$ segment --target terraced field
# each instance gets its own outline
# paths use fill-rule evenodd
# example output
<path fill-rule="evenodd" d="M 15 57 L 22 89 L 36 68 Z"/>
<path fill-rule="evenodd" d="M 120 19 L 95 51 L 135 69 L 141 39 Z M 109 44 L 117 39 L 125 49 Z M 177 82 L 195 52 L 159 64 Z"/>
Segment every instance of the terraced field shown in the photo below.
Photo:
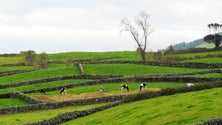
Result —
<path fill-rule="evenodd" d="M 73 52 L 69 53 L 49 54 L 49 68 L 41 70 L 31 66 L 16 66 L 11 64 L 24 63 L 24 57 L 20 56 L 12 57 L 7 57 L 7 60 L 17 60 L 12 63 L 9 61 L 1 62 L 0 71 L 5 74 L 0 77 L 0 125 L 10 125 L 15 124 L 17 125 L 38 122 L 35 124 L 64 124 L 68 125 L 77 124 L 156 124 L 191 124 L 201 122 L 211 118 L 222 117 L 220 102 L 222 81 L 220 57 L 214 61 L 208 61 L 208 57 L 204 57 L 208 53 L 194 54 L 189 54 L 190 57 L 201 56 L 202 60 L 191 60 L 191 62 L 205 62 L 203 63 L 195 63 L 191 66 L 181 64 L 177 66 L 168 62 L 158 63 L 154 65 L 144 64 L 144 62 L 139 62 L 134 64 L 130 63 L 118 63 L 114 61 L 113 63 L 101 64 L 100 61 L 109 60 L 140 60 L 139 55 L 134 52 L 114 52 L 98 53 Z M 142 82 L 148 82 L 148 87 L 140 92 L 139 87 Z M 14 71 L 16 70 L 24 71 L 31 70 L 28 72 L 21 72 L 5 75 L 6 72 Z M 127 84 L 129 87 L 129 92 L 120 88 L 121 84 Z M 85 74 L 80 74 L 80 67 L 74 63 L 82 63 L 82 68 Z M 64 94 L 60 94 L 60 89 L 65 86 L 68 91 Z M 67 67 L 66 62 L 67 58 L 72 59 L 73 63 Z M 208 68 L 216 62 L 218 63 L 217 68 Z M 188 88 L 186 83 L 193 82 L 194 86 Z M 100 92 L 99 87 L 104 86 L 104 92 Z M 97 63 L 90 64 L 85 62 L 91 62 L 96 60 Z M 222 52 L 209 52 L 214 55 Z M 6 57 L 1 57 L 2 61 Z M 184 57 L 189 55 L 180 55 Z M 43 90 L 45 94 L 41 93 Z M 132 121 L 125 121 L 129 119 Z M 106 122 L 112 120 L 113 122 Z"/>

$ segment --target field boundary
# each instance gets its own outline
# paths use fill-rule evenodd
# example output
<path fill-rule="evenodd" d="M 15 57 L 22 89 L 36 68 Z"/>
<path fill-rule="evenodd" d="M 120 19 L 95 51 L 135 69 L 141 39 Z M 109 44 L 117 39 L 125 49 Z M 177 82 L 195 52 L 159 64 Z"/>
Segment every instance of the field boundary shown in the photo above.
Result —
<path fill-rule="evenodd" d="M 21 73 L 29 72 L 36 71 L 34 70 L 8 70 L 10 71 L 6 71 L 0 72 L 0 77 L 5 76 L 7 76 Z"/>
<path fill-rule="evenodd" d="M 190 62 L 174 62 L 158 61 L 138 61 L 122 60 L 115 60 L 113 61 L 95 61 L 83 62 L 80 63 L 84 64 L 138 64 L 143 65 L 160 66 L 175 67 L 179 67 L 194 68 L 222 68 L 222 63 L 216 63 L 212 64 L 206 63 Z"/>

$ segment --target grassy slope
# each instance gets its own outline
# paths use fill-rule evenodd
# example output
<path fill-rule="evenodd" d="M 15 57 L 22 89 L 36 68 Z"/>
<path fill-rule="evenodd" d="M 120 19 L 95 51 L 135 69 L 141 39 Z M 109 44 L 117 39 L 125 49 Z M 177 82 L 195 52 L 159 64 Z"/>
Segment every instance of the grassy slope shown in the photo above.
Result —
<path fill-rule="evenodd" d="M 145 100 L 134 102 L 132 102 L 108 109 L 104 111 L 100 112 L 81 118 L 64 123 L 63 125 L 69 125 L 73 124 L 84 125 L 102 125 L 104 124 L 109 125 L 118 124 L 118 125 L 122 124 L 133 125 L 137 124 L 144 125 L 160 125 L 165 124 L 165 125 L 191 124 L 203 121 L 207 119 L 218 117 L 222 117 L 222 107 L 218 104 L 222 103 L 221 97 L 222 93 L 222 88 L 218 88 L 214 89 L 200 91 L 173 95 L 171 96 L 165 96 L 152 99 Z M 106 122 L 111 121 L 113 122 Z"/>
<path fill-rule="evenodd" d="M 36 68 L 32 66 L 0 66 L 0 72 L 8 71 L 13 70 L 35 70 Z"/>
<path fill-rule="evenodd" d="M 26 81 L 31 80 L 35 80 L 39 79 L 52 77 L 59 76 L 68 75 L 79 74 L 79 69 L 77 67 L 71 66 L 67 66 L 69 67 L 57 68 L 51 68 L 44 70 L 39 70 L 31 72 L 24 73 L 13 75 L 8 76 L 0 77 L 0 84 L 11 83 Z"/>
<path fill-rule="evenodd" d="M 76 95 L 74 96 L 82 95 L 99 94 L 99 87 L 102 85 L 104 88 L 105 89 L 104 94 L 110 95 L 111 94 L 119 94 L 124 93 L 120 91 L 120 87 L 122 83 L 113 83 L 111 84 L 100 84 L 96 85 L 86 86 L 79 87 L 69 88 L 67 92 L 68 95 Z M 185 86 L 185 84 L 184 83 L 166 82 L 154 82 L 152 83 L 148 83 L 148 87 L 147 90 L 154 91 L 159 90 L 163 88 L 167 88 L 170 87 L 175 88 Z M 141 83 L 127 83 L 127 86 L 128 84 L 130 91 L 128 92 L 138 92 L 139 88 L 139 87 Z M 51 91 L 53 92 L 48 92 L 47 91 L 46 96 L 65 96 L 63 95 L 59 95 L 58 92 L 60 91 Z M 40 94 L 38 93 L 34 93 L 29 95 L 36 96 L 40 96 Z"/>
<path fill-rule="evenodd" d="M 51 61 L 60 61 L 58 60 L 62 61 L 67 60 L 65 59 L 70 58 L 74 60 L 102 60 L 100 59 L 111 60 L 141 60 L 141 59 L 138 53 L 131 51 L 118 51 L 120 52 L 116 51 L 117 52 L 113 51 L 115 52 L 71 52 L 65 53 L 49 54 L 48 56 Z"/>
<path fill-rule="evenodd" d="M 204 70 L 204 69 L 186 68 L 176 67 L 172 67 L 154 66 L 141 65 L 131 64 L 96 64 L 94 65 L 83 65 L 84 70 L 86 74 L 120 74 L 129 76 L 138 75 L 148 75 L 161 74 L 178 73 L 191 72 Z"/>
<path fill-rule="evenodd" d="M 173 54 L 168 56 L 177 57 L 183 57 L 190 58 L 188 57 L 194 58 L 196 56 L 197 57 L 201 57 L 209 55 L 215 55 L 222 54 L 222 51 L 216 51 L 212 52 L 207 52 L 193 53 L 179 54 Z"/>
<path fill-rule="evenodd" d="M 24 57 L 20 56 L 15 56 L 11 57 L 0 57 L 0 64 L 10 64 L 23 63 L 25 62 Z"/>
<path fill-rule="evenodd" d="M 19 106 L 28 105 L 28 103 L 19 99 L 15 98 L 0 98 L 0 103 L 1 101 L 0 106 L 0 108 L 4 108 L 8 107 Z"/>
<path fill-rule="evenodd" d="M 195 77 L 208 78 L 222 78 L 222 74 L 220 73 L 211 73 L 209 74 L 196 75 L 191 75 Z"/>
<path fill-rule="evenodd" d="M 73 106 L 61 108 L 54 109 L 42 110 L 29 112 L 23 113 L 11 114 L 1 115 L 0 120 L 0 124 L 3 125 L 22 125 L 26 123 L 36 122 L 41 121 L 43 120 L 52 118 L 62 113 L 75 111 L 80 110 L 84 110 L 100 106 L 105 104 L 103 103 L 99 104 L 97 104 L 81 106 Z"/>
<path fill-rule="evenodd" d="M 198 59 L 188 60 L 183 61 L 185 62 L 197 62 L 210 63 L 222 63 L 222 58 L 220 57 L 215 57 L 213 58 L 208 58 Z"/>
<path fill-rule="evenodd" d="M 73 80 L 62 80 L 51 82 L 40 83 L 38 84 L 28 85 L 16 87 L 7 88 L 3 89 L 0 89 L 0 94 L 5 93 L 22 91 L 34 90 L 35 89 L 48 88 L 58 86 L 66 85 L 72 83 L 77 83 L 85 81 L 86 80 L 75 79 L 71 79 Z"/>

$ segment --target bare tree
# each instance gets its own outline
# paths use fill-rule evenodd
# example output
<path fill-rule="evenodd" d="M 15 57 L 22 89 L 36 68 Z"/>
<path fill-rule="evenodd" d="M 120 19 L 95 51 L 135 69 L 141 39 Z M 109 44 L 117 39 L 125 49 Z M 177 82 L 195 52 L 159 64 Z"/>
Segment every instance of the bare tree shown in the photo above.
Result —
<path fill-rule="evenodd" d="M 143 61 L 145 61 L 146 57 L 146 51 L 148 42 L 148 38 L 151 33 L 152 32 L 150 23 L 149 22 L 149 15 L 146 11 L 142 10 L 144 11 L 140 11 L 138 15 L 135 19 L 135 25 L 134 25 L 126 18 L 125 18 L 121 20 L 121 23 L 123 27 L 123 31 L 125 31 L 129 32 L 136 43 L 137 43 L 138 47 L 137 49 L 140 53 Z"/>

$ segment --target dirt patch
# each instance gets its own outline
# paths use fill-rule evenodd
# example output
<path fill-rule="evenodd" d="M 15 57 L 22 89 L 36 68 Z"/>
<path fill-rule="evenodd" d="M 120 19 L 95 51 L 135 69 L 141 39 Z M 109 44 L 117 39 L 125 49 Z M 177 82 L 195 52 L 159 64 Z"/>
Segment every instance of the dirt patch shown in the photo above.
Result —
<path fill-rule="evenodd" d="M 44 95 L 33 97 L 36 98 L 38 100 L 46 102 L 58 102 L 72 100 L 82 99 L 86 99 L 95 97 L 99 97 L 108 96 L 112 94 L 98 93 L 94 93 L 96 94 L 91 94 L 77 95 L 73 95 L 65 94 L 61 95 L 49 96 Z"/>

